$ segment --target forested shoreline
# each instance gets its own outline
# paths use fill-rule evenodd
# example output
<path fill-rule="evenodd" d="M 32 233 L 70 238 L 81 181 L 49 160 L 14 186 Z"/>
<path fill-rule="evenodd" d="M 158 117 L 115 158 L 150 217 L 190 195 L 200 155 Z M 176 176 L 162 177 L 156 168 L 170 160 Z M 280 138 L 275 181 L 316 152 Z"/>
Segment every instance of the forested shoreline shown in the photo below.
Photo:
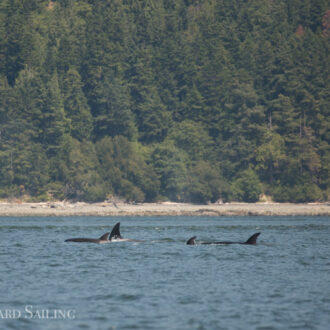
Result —
<path fill-rule="evenodd" d="M 253 0 L 249 1 L 239 0 L 62 0 L 54 1 L 32 0 L 0 0 L 0 198 L 29 196 L 33 202 L 51 199 L 97 202 L 116 196 L 127 201 L 148 202 L 163 200 L 199 203 L 214 202 L 218 200 L 256 202 L 264 194 L 279 202 L 325 201 L 329 199 L 330 165 L 329 139 L 330 91 L 330 5 L 328 0 Z"/>

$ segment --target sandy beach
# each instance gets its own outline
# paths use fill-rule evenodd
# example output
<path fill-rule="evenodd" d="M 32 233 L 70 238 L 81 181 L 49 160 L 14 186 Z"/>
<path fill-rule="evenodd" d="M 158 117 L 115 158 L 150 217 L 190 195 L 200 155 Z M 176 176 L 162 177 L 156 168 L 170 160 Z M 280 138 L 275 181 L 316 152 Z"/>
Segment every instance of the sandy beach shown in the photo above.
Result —
<path fill-rule="evenodd" d="M 152 203 L 134 204 L 105 202 L 91 204 L 87 203 L 51 202 L 40 203 L 2 202 L 0 205 L 0 216 L 248 216 L 295 216 L 299 215 L 304 216 L 330 216 L 330 203 L 324 203 L 298 204 L 284 203 L 234 203 L 199 205 L 167 202 L 161 203 Z"/>

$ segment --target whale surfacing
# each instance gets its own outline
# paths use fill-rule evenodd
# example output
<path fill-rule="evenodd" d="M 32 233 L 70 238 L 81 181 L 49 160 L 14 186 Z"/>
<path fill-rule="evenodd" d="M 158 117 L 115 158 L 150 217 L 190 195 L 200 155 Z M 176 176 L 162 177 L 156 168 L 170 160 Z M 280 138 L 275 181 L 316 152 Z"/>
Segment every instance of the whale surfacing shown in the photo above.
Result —
<path fill-rule="evenodd" d="M 234 244 L 251 245 L 255 245 L 258 237 L 261 233 L 260 232 L 253 234 L 247 241 L 243 242 L 238 242 L 224 241 L 206 242 L 202 242 L 198 244 L 209 245 L 225 245 Z M 196 240 L 196 236 L 192 236 L 186 243 L 188 245 L 195 245 L 197 244 L 195 240 Z"/>
<path fill-rule="evenodd" d="M 114 242 L 145 242 L 141 240 L 128 239 L 124 238 L 123 239 L 120 233 L 120 223 L 117 223 L 113 228 L 111 232 L 112 233 L 108 232 L 104 234 L 99 238 L 98 239 L 92 238 L 74 238 L 66 239 L 65 242 L 76 242 L 95 243 L 100 244 Z"/>
<path fill-rule="evenodd" d="M 122 237 L 120 231 L 120 222 L 118 222 L 114 227 L 110 235 L 109 240 L 111 242 L 143 242 L 145 241 L 132 239 L 124 238 Z"/>
<path fill-rule="evenodd" d="M 66 242 L 77 242 L 94 243 L 101 244 L 105 243 L 109 243 L 109 236 L 110 232 L 108 232 L 104 234 L 99 238 L 98 239 L 90 238 L 71 238 L 64 241 Z"/>

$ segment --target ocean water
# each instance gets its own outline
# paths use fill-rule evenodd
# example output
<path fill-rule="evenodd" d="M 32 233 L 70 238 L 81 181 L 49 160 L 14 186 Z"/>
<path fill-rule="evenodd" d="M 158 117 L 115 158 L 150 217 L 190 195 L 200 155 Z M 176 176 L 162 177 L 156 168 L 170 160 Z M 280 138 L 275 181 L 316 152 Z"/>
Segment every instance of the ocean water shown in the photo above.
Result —
<path fill-rule="evenodd" d="M 91 217 L 0 217 L 0 329 L 144 329 L 313 329 L 329 329 L 330 319 L 330 217 Z M 147 240 L 146 244 L 126 242 L 105 244 L 65 243 L 65 239 L 73 237 L 98 237 L 110 230 L 116 222 L 121 222 L 122 237 Z M 220 240 L 245 241 L 251 234 L 261 231 L 256 246 L 240 245 L 201 245 L 189 246 L 185 244 L 190 237 L 196 235 L 197 241 Z"/>

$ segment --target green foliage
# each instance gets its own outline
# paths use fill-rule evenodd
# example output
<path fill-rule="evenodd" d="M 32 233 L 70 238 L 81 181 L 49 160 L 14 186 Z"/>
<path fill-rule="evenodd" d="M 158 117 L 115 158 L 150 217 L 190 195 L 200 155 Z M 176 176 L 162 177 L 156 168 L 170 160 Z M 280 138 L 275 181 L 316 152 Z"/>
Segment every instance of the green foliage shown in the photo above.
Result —
<path fill-rule="evenodd" d="M 159 183 L 156 174 L 151 166 L 147 164 L 143 156 L 139 152 L 135 143 L 128 141 L 124 136 L 117 136 L 113 138 L 107 137 L 104 138 L 96 144 L 97 153 L 99 158 L 100 166 L 100 172 L 102 176 L 104 184 L 107 186 L 107 190 L 123 197 L 129 201 L 152 201 L 156 199 L 159 191 Z"/>
<path fill-rule="evenodd" d="M 258 177 L 254 171 L 250 168 L 242 172 L 238 178 L 234 181 L 233 188 L 233 199 L 239 201 L 247 202 L 249 203 L 253 203 L 258 201 L 261 193 L 261 186 Z"/>
<path fill-rule="evenodd" d="M 329 112 L 330 106 L 330 51 L 329 6 L 326 0 L 283 1 L 171 0 L 112 1 L 66 0 L 51 1 L 31 0 L 0 0 L 0 196 L 29 196 L 36 201 L 51 198 L 98 201 L 115 194 L 129 201 L 155 201 L 159 199 L 205 203 L 219 199 L 257 202 L 261 190 L 271 195 L 275 200 L 301 202 L 328 199 L 330 186 Z"/>
<path fill-rule="evenodd" d="M 181 201 L 183 197 L 182 195 L 184 184 L 185 186 L 187 172 L 186 163 L 187 156 L 181 151 L 172 144 L 168 143 L 164 143 L 157 146 L 153 152 L 151 156 L 151 164 L 158 176 L 160 183 L 160 194 L 167 197 L 171 200 L 177 201 Z"/>
<path fill-rule="evenodd" d="M 140 140 L 145 143 L 160 142 L 164 139 L 170 126 L 171 118 L 169 113 L 155 90 L 151 89 L 140 93 L 141 102 L 138 103 L 138 107 L 136 111 L 139 130 L 140 132 Z"/>
<path fill-rule="evenodd" d="M 84 139 L 89 139 L 92 131 L 93 125 L 93 119 L 88 105 L 87 100 L 83 92 L 82 87 L 81 77 L 77 71 L 73 69 L 69 69 L 64 77 L 63 85 L 62 89 L 64 106 L 65 113 L 67 118 L 70 119 L 70 128 L 71 136 L 81 141 Z"/>
<path fill-rule="evenodd" d="M 307 183 L 299 184 L 292 186 L 284 186 L 276 187 L 273 192 L 274 201 L 279 202 L 283 202 L 290 201 L 296 203 L 304 203 L 314 201 L 319 201 L 323 199 L 322 193 L 320 189 L 316 184 L 311 182 Z"/>
<path fill-rule="evenodd" d="M 106 198 L 107 190 L 98 172 L 98 161 L 94 145 L 90 142 L 86 141 L 80 142 L 73 140 L 70 149 L 64 174 L 65 178 L 64 192 L 66 198 L 77 200 L 82 200 L 92 202 L 101 201 Z"/>
<path fill-rule="evenodd" d="M 97 84 L 94 91 L 95 94 L 92 105 L 92 109 L 94 117 L 94 133 L 97 139 L 99 139 L 105 136 L 111 136 L 113 137 L 119 135 L 125 136 L 129 139 L 132 140 L 136 139 L 137 132 L 135 126 L 134 117 L 130 109 L 129 102 L 129 97 L 127 89 L 119 79 L 115 77 L 112 77 L 113 73 L 109 73 L 110 78 L 105 74 Z"/>
<path fill-rule="evenodd" d="M 188 202 L 199 203 L 215 202 L 220 198 L 223 187 L 222 179 L 218 171 L 214 168 L 207 162 L 203 161 L 199 161 L 196 165 L 192 167 L 188 174 L 187 182 L 184 188 L 184 200 Z"/>
<path fill-rule="evenodd" d="M 274 182 L 274 178 L 278 173 L 285 158 L 285 145 L 283 137 L 277 133 L 268 130 L 264 138 L 264 143 L 257 148 L 255 153 L 256 157 L 256 170 L 260 173 L 260 177 L 271 184 Z"/>
<path fill-rule="evenodd" d="M 45 97 L 42 109 L 41 130 L 41 139 L 43 143 L 47 149 L 47 154 L 51 157 L 56 157 L 58 154 L 66 135 L 69 131 L 69 122 L 65 115 L 63 100 L 59 86 L 57 74 L 54 74 L 48 82 L 47 81 L 46 88 Z"/>
<path fill-rule="evenodd" d="M 165 143 L 173 143 L 177 148 L 183 150 L 188 156 L 190 160 L 195 161 L 206 159 L 209 159 L 213 151 L 214 144 L 211 138 L 208 134 L 204 127 L 200 124 L 192 121 L 188 119 L 182 122 L 173 125 L 167 136 Z"/>
<path fill-rule="evenodd" d="M 29 5 L 29 1 L 13 0 L 3 0 L 0 4 L 0 64 L 0 73 L 5 75 L 10 85 L 14 85 L 16 79 L 19 74 L 20 70 L 24 69 L 25 62 L 33 45 L 31 41 L 31 28 L 30 30 L 31 23 L 30 10 L 37 9 Z"/>

